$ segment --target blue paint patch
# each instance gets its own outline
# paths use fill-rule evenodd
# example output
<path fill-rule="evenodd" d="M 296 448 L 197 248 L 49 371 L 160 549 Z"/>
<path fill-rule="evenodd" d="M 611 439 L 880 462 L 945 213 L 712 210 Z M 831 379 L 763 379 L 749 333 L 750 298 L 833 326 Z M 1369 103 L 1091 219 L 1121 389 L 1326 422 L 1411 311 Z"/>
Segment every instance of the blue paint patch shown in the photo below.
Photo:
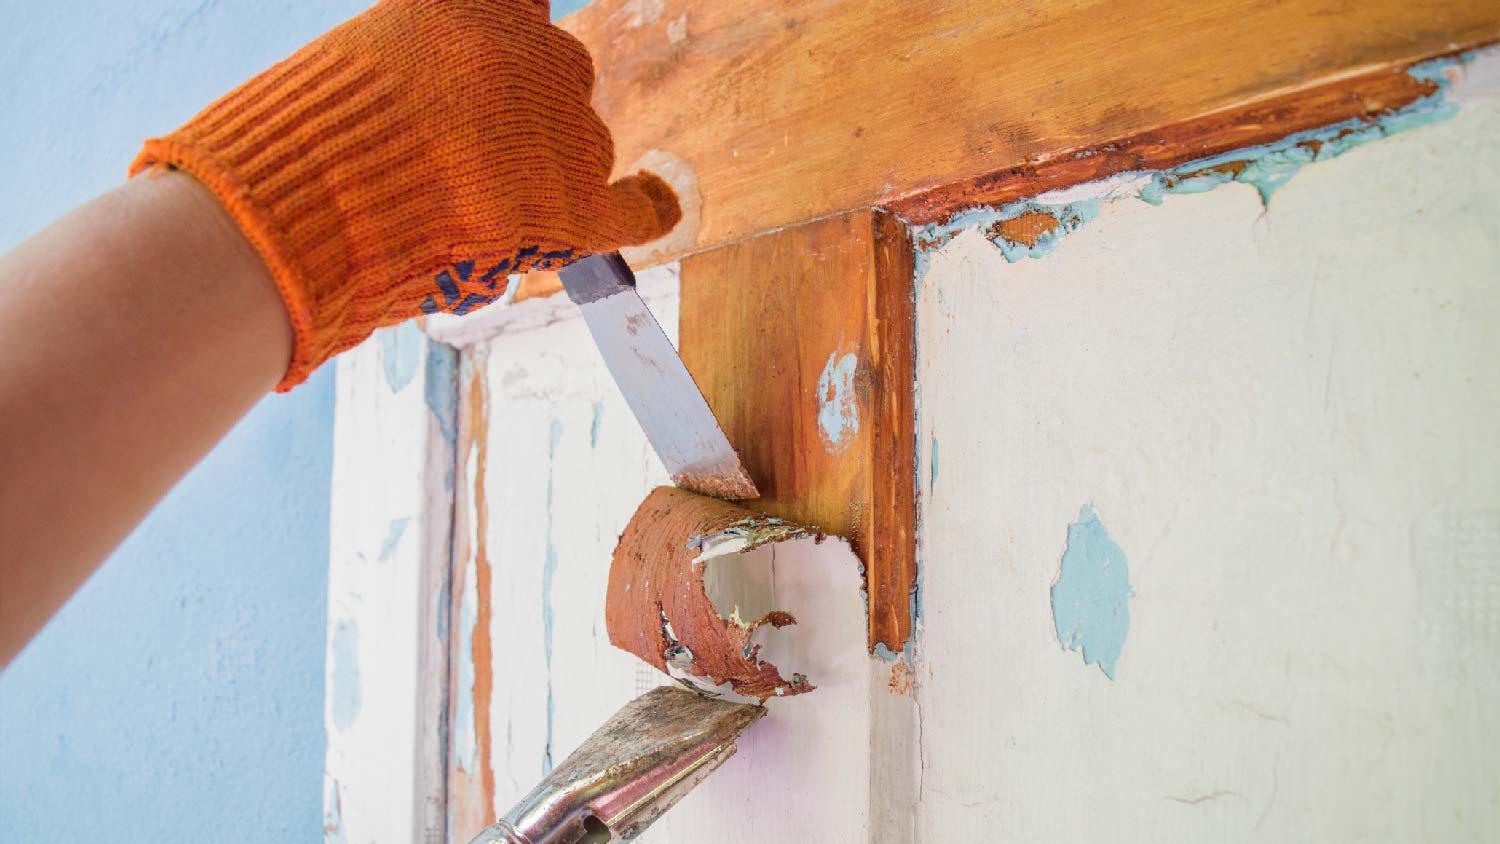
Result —
<path fill-rule="evenodd" d="M 391 520 L 388 525 L 388 533 L 381 546 L 378 559 L 382 562 L 388 560 L 398 544 L 409 522 L 409 518 L 405 517 Z"/>
<path fill-rule="evenodd" d="M 1256 188 L 1264 205 L 1268 206 L 1273 193 L 1283 186 L 1304 166 L 1336 157 L 1365 144 L 1402 132 L 1450 119 L 1457 113 L 1458 105 L 1445 97 L 1450 84 L 1446 71 L 1457 63 L 1450 59 L 1416 65 L 1408 71 L 1414 78 L 1438 85 L 1437 92 L 1375 119 L 1352 119 L 1320 128 L 1293 134 L 1269 144 L 1235 150 L 1152 174 L 1151 182 L 1141 189 L 1139 198 L 1151 204 L 1161 204 L 1165 195 L 1199 193 L 1230 182 L 1249 184 Z"/>
<path fill-rule="evenodd" d="M 996 207 L 979 207 L 961 211 L 944 223 L 914 227 L 916 285 L 920 287 L 930 263 L 928 255 L 946 244 L 964 230 L 980 228 L 1009 262 L 1042 257 L 1054 250 L 1059 242 L 1097 217 L 1104 202 L 1132 197 L 1157 205 L 1169 194 L 1197 194 L 1234 181 L 1254 187 L 1267 207 L 1273 194 L 1308 164 L 1328 160 L 1369 142 L 1449 119 L 1457 113 L 1458 104 L 1447 97 L 1452 84 L 1451 70 L 1475 59 L 1473 51 L 1455 58 L 1438 59 L 1414 65 L 1406 71 L 1414 79 L 1437 86 L 1436 92 L 1378 117 L 1357 118 L 1293 134 L 1272 143 L 1238 149 L 1161 171 L 1140 171 L 1115 174 L 1110 180 L 1136 179 L 1139 183 L 1132 191 L 1081 201 L 1054 203 L 1025 200 Z M 1001 233 L 998 223 L 1037 212 L 1057 219 L 1057 226 L 1027 244 L 1010 240 Z"/>
<path fill-rule="evenodd" d="M 378 331 L 382 364 L 386 381 L 392 392 L 398 393 L 410 383 L 417 370 L 424 336 L 413 322 L 408 321 L 397 326 Z"/>
<path fill-rule="evenodd" d="M 840 357 L 835 353 L 831 353 L 816 387 L 819 406 L 818 418 L 820 431 L 830 451 L 837 451 L 850 445 L 845 440 L 858 432 L 859 422 L 854 383 L 858 360 L 855 354 L 849 353 Z"/>
<path fill-rule="evenodd" d="M 935 487 L 939 476 L 939 443 L 937 438 L 933 436 L 930 441 L 929 476 L 929 494 L 935 491 Z"/>
<path fill-rule="evenodd" d="M 561 420 L 553 419 L 550 430 L 548 460 L 547 509 L 546 543 L 542 579 L 542 610 L 544 634 L 544 658 L 546 674 L 546 729 L 542 769 L 544 776 L 553 770 L 553 742 L 555 719 L 555 691 L 552 675 L 554 616 L 552 604 L 552 591 L 558 564 L 558 557 L 553 540 L 554 516 L 554 495 L 555 459 L 562 432 Z"/>
<path fill-rule="evenodd" d="M 1057 635 L 1064 650 L 1081 650 L 1085 665 L 1097 663 L 1107 678 L 1115 679 L 1116 663 L 1122 652 L 1129 626 L 1128 599 L 1134 594 L 1128 580 L 1128 565 L 1124 553 L 1108 534 L 1091 505 L 1082 506 L 1078 520 L 1070 526 L 1059 577 L 1051 590 L 1051 601 Z"/>
<path fill-rule="evenodd" d="M 358 658 L 358 629 L 354 620 L 342 620 L 336 623 L 331 648 L 332 674 L 332 702 L 331 707 L 334 723 L 341 730 L 348 730 L 358 717 L 362 707 L 362 694 Z"/>
<path fill-rule="evenodd" d="M 894 663 L 901 659 L 903 654 L 900 652 L 893 651 L 883 642 L 878 642 L 873 651 L 873 655 L 888 663 Z"/>
<path fill-rule="evenodd" d="M 444 343 L 429 340 L 425 372 L 424 401 L 437 422 L 444 441 L 450 445 L 456 444 L 457 412 L 459 386 L 458 371 L 458 350 Z"/>
<path fill-rule="evenodd" d="M 603 402 L 595 402 L 593 405 L 593 410 L 590 428 L 590 448 L 597 448 L 600 428 L 604 407 Z"/>

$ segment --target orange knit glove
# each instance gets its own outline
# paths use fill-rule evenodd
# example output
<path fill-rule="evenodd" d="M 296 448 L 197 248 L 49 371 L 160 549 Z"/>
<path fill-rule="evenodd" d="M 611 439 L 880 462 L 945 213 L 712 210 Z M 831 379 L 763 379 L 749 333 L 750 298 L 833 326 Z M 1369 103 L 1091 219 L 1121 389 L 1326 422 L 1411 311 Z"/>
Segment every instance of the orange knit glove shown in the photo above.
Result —
<path fill-rule="evenodd" d="M 661 178 L 643 173 L 608 184 L 614 157 L 611 136 L 589 104 L 594 73 L 588 52 L 575 38 L 549 23 L 546 0 L 384 0 L 217 101 L 169 136 L 148 141 L 129 173 L 164 164 L 188 172 L 213 191 L 266 261 L 288 310 L 296 335 L 292 361 L 277 391 L 295 387 L 328 358 L 358 344 L 375 329 L 424 313 L 466 313 L 503 295 L 508 273 L 559 266 L 584 255 L 648 241 L 665 234 L 681 217 L 675 195 Z"/>

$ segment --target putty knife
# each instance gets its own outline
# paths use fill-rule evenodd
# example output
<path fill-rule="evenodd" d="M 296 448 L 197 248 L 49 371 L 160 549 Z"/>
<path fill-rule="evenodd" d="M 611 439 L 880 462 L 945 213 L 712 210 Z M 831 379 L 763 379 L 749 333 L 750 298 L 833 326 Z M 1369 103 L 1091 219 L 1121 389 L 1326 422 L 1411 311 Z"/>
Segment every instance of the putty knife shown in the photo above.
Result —
<path fill-rule="evenodd" d="M 603 844 L 634 839 L 736 751 L 738 737 L 767 712 L 760 706 L 710 699 L 678 687 L 658 687 L 626 705 L 496 823 L 471 840 L 471 844 Z"/>
<path fill-rule="evenodd" d="M 578 305 L 607 366 L 651 444 L 677 486 L 720 499 L 737 500 L 758 498 L 758 491 L 677 352 L 640 297 L 631 270 L 617 253 L 608 253 L 581 259 L 560 270 L 559 276 L 571 300 Z"/>

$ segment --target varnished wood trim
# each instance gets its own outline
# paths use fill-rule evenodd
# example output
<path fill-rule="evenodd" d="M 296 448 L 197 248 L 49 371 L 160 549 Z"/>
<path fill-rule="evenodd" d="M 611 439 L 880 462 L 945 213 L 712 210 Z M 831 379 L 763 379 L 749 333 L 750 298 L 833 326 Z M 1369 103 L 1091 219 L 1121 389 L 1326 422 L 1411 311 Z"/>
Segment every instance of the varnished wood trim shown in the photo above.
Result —
<path fill-rule="evenodd" d="M 1220 110 L 1207 115 L 1092 146 L 1058 150 L 1012 166 L 884 202 L 881 206 L 914 224 L 941 222 L 956 211 L 976 206 L 1000 205 L 1127 171 L 1163 170 L 1229 151 L 1273 142 L 1297 133 L 1351 120 L 1373 122 L 1438 91 L 1437 84 L 1408 74 L 1409 63 L 1380 68 Z"/>
<path fill-rule="evenodd" d="M 905 224 L 886 213 L 864 210 L 813 222 L 689 256 L 681 265 L 681 353 L 729 437 L 741 453 L 762 497 L 744 505 L 848 538 L 865 565 L 869 602 L 869 644 L 901 651 L 912 630 L 910 609 L 916 578 L 915 557 L 912 254 Z"/>

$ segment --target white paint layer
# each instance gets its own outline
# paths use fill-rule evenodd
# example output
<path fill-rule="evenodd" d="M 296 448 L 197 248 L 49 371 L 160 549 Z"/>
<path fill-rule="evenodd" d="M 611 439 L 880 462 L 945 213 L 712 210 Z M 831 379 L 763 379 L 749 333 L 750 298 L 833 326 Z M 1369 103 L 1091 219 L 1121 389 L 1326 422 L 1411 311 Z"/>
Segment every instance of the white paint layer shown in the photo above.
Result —
<path fill-rule="evenodd" d="M 1500 709 L 1499 599 L 1500 439 L 1500 144 L 1500 105 L 1475 98 L 1452 121 L 1398 135 L 1304 169 L 1263 208 L 1254 188 L 1234 184 L 1153 207 L 1129 199 L 1115 202 L 1045 258 L 1009 264 L 978 231 L 966 231 L 932 255 L 917 296 L 923 618 L 919 654 L 922 767 L 916 838 L 921 841 L 1480 841 L 1500 830 L 1493 713 Z M 1113 682 L 1058 643 L 1049 597 L 1069 532 L 1083 505 L 1091 503 L 1130 563 L 1130 626 Z"/>
<path fill-rule="evenodd" d="M 619 707 L 667 678 L 609 643 L 604 624 L 604 600 L 610 560 L 619 534 L 649 489 L 669 481 L 605 368 L 576 307 L 524 302 L 512 309 L 523 318 L 481 346 L 489 400 L 486 552 L 492 566 L 492 640 L 496 643 L 493 700 L 488 713 L 494 743 L 495 811 L 505 811 L 543 776 L 549 758 L 556 765 Z M 767 657 L 789 671 L 805 671 L 819 689 L 807 696 L 770 702 L 772 713 L 750 731 L 733 758 L 642 837 L 644 844 L 717 840 L 870 841 L 871 739 L 882 732 L 873 715 L 892 667 L 867 656 L 858 564 L 841 542 L 804 543 L 778 547 L 772 586 L 774 604 L 797 615 L 800 626 L 766 633 Z M 646 301 L 670 336 L 676 338 L 677 266 L 671 265 L 640 273 L 638 281 Z M 907 718 L 911 697 L 892 709 L 893 717 Z"/>
<path fill-rule="evenodd" d="M 448 564 L 452 450 L 424 398 L 431 346 L 409 326 L 383 330 L 374 340 L 338 358 L 329 561 L 329 643 L 326 691 L 325 840 L 332 842 L 442 841 L 444 794 L 440 720 L 445 706 L 446 638 L 440 623 Z"/>
<path fill-rule="evenodd" d="M 858 594 L 862 584 L 857 559 L 843 542 L 802 539 L 757 549 L 731 565 L 762 566 L 770 570 L 768 606 L 791 612 L 799 624 L 778 630 L 763 626 L 756 639 L 764 643 L 761 656 L 788 675 L 802 671 L 817 688 L 806 695 L 767 701 L 770 713 L 740 740 L 738 753 L 646 834 L 647 841 L 680 844 L 709 840 L 857 842 L 870 840 L 867 807 L 871 759 L 870 659 L 865 651 L 865 610 Z"/>
<path fill-rule="evenodd" d="M 512 309 L 521 316 L 545 310 L 548 318 L 510 323 L 504 333 L 477 349 L 488 396 L 485 547 L 491 570 L 491 640 L 494 644 L 492 706 L 475 716 L 490 720 L 496 813 L 505 811 L 629 698 L 636 687 L 636 660 L 610 646 L 603 625 L 603 605 L 610 558 L 620 532 L 650 488 L 669 482 L 604 365 L 575 304 L 561 298 L 521 303 Z M 638 282 L 643 295 L 670 337 L 676 334 L 676 266 L 641 273 Z"/>

